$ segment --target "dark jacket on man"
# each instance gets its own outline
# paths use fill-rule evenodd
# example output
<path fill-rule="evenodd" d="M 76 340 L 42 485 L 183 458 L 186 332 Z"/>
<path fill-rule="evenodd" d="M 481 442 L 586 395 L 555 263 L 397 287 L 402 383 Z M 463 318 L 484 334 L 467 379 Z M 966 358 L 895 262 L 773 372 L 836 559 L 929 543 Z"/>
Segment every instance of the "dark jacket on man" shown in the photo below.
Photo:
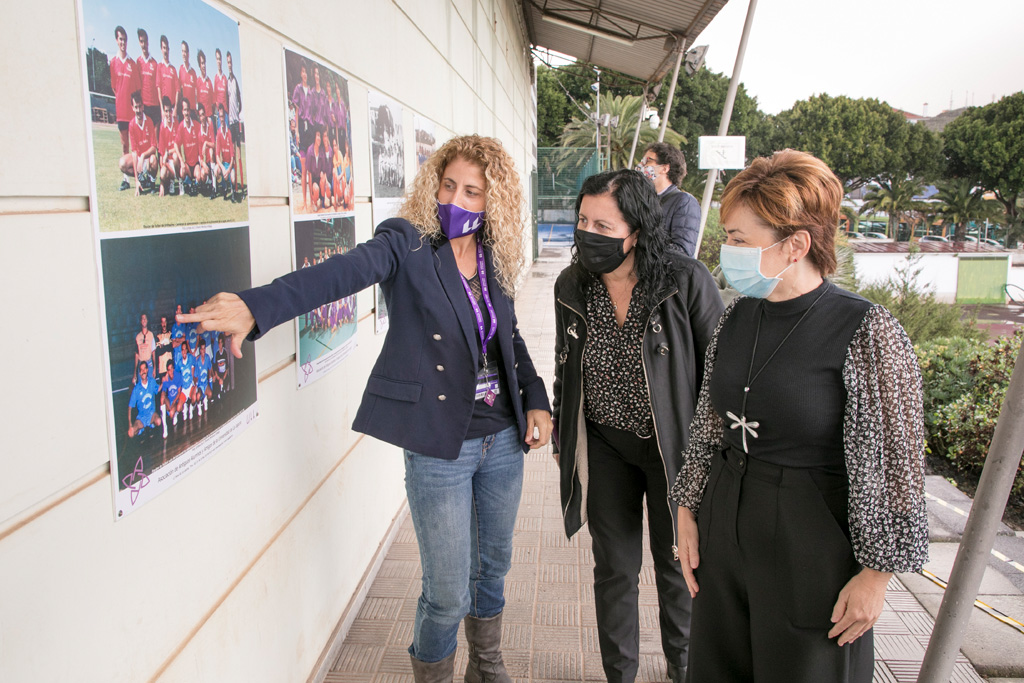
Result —
<path fill-rule="evenodd" d="M 695 197 L 671 184 L 663 193 L 659 195 L 664 216 L 665 225 L 672 245 L 683 252 L 688 256 L 693 257 L 699 233 L 701 212 L 700 204 Z"/>

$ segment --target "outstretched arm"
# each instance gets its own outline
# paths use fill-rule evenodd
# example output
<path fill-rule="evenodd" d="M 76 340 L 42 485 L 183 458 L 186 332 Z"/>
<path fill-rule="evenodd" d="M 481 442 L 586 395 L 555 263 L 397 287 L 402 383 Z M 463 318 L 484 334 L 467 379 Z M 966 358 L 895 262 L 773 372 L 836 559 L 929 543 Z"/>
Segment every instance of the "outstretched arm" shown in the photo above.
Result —
<path fill-rule="evenodd" d="M 235 293 L 222 292 L 215 295 L 204 304 L 198 307 L 195 314 L 178 314 L 175 319 L 180 323 L 198 323 L 197 331 L 201 333 L 208 331 L 222 332 L 230 336 L 231 350 L 235 357 L 242 358 L 241 343 L 255 327 L 255 319 L 246 303 Z"/>

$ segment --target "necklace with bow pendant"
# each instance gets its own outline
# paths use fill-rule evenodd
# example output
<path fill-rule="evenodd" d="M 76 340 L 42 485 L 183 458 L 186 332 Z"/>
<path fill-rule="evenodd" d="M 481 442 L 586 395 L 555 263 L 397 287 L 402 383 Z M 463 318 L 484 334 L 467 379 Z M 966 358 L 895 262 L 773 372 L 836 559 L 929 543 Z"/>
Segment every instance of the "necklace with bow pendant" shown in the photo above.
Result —
<path fill-rule="evenodd" d="M 743 395 L 739 415 L 731 411 L 726 411 L 726 417 L 731 420 L 730 429 L 741 429 L 743 450 L 748 454 L 748 435 L 753 439 L 759 438 L 756 430 L 761 427 L 760 421 L 748 420 L 746 416 L 746 405 L 751 386 L 814 307 L 832 287 L 830 282 L 805 311 L 778 345 L 761 366 L 755 374 L 753 370 L 761 323 L 764 315 L 764 299 L 760 303 L 758 313 L 758 320 L 747 378 L 743 391 Z"/>

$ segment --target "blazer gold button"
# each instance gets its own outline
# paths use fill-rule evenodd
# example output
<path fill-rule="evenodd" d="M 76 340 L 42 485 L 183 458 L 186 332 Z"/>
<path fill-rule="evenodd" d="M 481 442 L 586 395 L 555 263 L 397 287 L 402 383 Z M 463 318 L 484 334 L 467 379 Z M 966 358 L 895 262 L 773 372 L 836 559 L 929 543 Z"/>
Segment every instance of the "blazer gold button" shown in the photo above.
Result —
<path fill-rule="evenodd" d="M 442 339 L 442 337 L 440 334 L 436 334 L 436 332 L 433 336 L 433 339 L 438 341 Z"/>
<path fill-rule="evenodd" d="M 445 370 L 443 365 L 437 365 L 436 368 L 436 370 L 440 372 Z"/>
<path fill-rule="evenodd" d="M 446 396 L 443 394 L 442 394 L 438 396 L 438 400 L 442 401 L 446 400 Z"/>
<path fill-rule="evenodd" d="M 515 363 L 514 364 L 514 369 L 518 369 L 519 363 L 517 362 Z"/>

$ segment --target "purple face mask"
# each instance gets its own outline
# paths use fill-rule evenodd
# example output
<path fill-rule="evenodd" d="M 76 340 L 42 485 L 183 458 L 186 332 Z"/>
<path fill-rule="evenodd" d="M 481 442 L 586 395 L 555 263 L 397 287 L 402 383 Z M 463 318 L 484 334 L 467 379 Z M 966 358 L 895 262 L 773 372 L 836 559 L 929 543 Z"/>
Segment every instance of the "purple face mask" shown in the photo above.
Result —
<path fill-rule="evenodd" d="M 475 212 L 469 211 L 455 204 L 445 204 L 437 202 L 439 222 L 444 233 L 449 240 L 477 232 L 484 225 L 485 211 Z"/>

